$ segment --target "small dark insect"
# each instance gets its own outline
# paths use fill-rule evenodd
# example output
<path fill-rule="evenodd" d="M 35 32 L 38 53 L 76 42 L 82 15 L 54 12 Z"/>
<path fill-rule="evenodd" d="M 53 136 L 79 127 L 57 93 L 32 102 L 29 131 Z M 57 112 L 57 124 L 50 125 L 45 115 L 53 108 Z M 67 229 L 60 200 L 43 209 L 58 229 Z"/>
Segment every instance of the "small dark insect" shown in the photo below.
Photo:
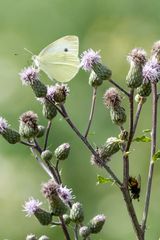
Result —
<path fill-rule="evenodd" d="M 137 199 L 139 201 L 140 194 L 141 188 L 141 178 L 139 174 L 137 178 L 137 180 L 135 177 L 131 177 L 130 175 L 128 182 L 129 190 L 130 190 L 132 199 Z"/>
<path fill-rule="evenodd" d="M 68 52 L 68 48 L 65 48 L 64 51 L 67 52 Z"/>

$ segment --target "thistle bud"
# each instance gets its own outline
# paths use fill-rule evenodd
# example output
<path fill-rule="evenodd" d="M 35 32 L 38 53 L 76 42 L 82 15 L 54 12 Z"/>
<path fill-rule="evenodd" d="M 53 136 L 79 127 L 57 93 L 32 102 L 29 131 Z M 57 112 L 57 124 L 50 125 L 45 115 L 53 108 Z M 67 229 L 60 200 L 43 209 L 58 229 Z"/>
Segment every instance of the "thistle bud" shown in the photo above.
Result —
<path fill-rule="evenodd" d="M 43 116 L 49 120 L 52 120 L 55 116 L 56 118 L 57 112 L 55 105 L 49 102 L 48 100 L 44 99 L 40 101 L 43 103 L 43 107 L 42 112 Z"/>
<path fill-rule="evenodd" d="M 103 215 L 98 215 L 94 217 L 94 218 L 90 220 L 89 227 L 92 234 L 94 234 L 99 233 L 102 229 L 106 219 L 106 217 L 102 214 Z"/>
<path fill-rule="evenodd" d="M 112 88 L 112 87 L 108 89 L 105 93 L 103 97 L 104 103 L 104 105 L 108 108 L 114 108 L 120 106 L 121 102 L 121 97 L 117 89 L 116 88 Z"/>
<path fill-rule="evenodd" d="M 53 155 L 51 151 L 50 150 L 46 150 L 41 153 L 41 158 L 45 161 L 50 161 L 52 159 Z"/>
<path fill-rule="evenodd" d="M 101 85 L 103 82 L 103 80 L 97 77 L 96 73 L 93 71 L 92 71 L 89 78 L 89 85 L 93 87 L 97 87 Z"/>
<path fill-rule="evenodd" d="M 85 239 L 90 235 L 91 231 L 89 227 L 87 226 L 82 226 L 79 230 L 79 235 L 84 239 Z"/>
<path fill-rule="evenodd" d="M 58 160 L 63 160 L 67 159 L 70 152 L 70 145 L 67 143 L 65 143 L 56 148 L 54 152 L 55 156 Z"/>
<path fill-rule="evenodd" d="M 144 50 L 136 48 L 135 50 L 134 48 L 128 56 L 128 58 L 127 58 L 130 64 L 130 69 L 126 78 L 127 83 L 128 87 L 132 88 L 136 88 L 140 86 L 141 85 L 143 80 L 142 70 L 144 63 L 145 65 L 146 59 L 146 54 Z"/>
<path fill-rule="evenodd" d="M 91 159 L 90 161 L 92 165 L 97 165 L 99 167 L 104 167 L 109 160 L 110 160 L 108 156 L 106 154 L 104 147 L 98 147 L 100 148 L 96 148 L 95 152 L 97 153 L 97 156 L 93 155 L 91 155 Z"/>
<path fill-rule="evenodd" d="M 138 94 L 142 97 L 148 97 L 151 93 L 151 82 L 147 82 L 149 83 L 144 83 L 138 88 L 137 89 L 137 94 Z"/>
<path fill-rule="evenodd" d="M 160 41 L 158 41 L 154 43 L 151 51 L 152 56 L 155 56 L 159 63 L 160 63 Z"/>
<path fill-rule="evenodd" d="M 128 132 L 126 130 L 122 130 L 119 135 L 120 140 L 125 141 L 129 140 L 128 139 Z"/>
<path fill-rule="evenodd" d="M 106 156 L 109 157 L 114 154 L 120 150 L 120 145 L 122 142 L 123 141 L 115 137 L 110 137 L 110 139 L 109 137 L 103 147 L 104 151 Z"/>
<path fill-rule="evenodd" d="M 58 103 L 64 103 L 66 99 L 66 98 L 69 94 L 70 90 L 68 86 L 66 85 L 68 84 L 56 84 L 53 86 L 48 86 L 47 93 L 47 97 L 53 101 L 57 102 Z"/>
<path fill-rule="evenodd" d="M 34 214 L 35 216 L 42 225 L 47 225 L 51 224 L 52 220 L 52 214 L 40 208 L 38 208 L 35 212 Z"/>
<path fill-rule="evenodd" d="M 30 85 L 34 92 L 37 98 L 38 97 L 45 97 L 47 93 L 47 87 L 39 80 L 38 75 L 38 70 L 31 66 L 32 67 L 25 68 L 19 73 L 21 80 L 24 85 Z"/>
<path fill-rule="evenodd" d="M 126 117 L 127 119 L 126 115 L 125 110 L 123 107 L 119 106 L 118 106 L 114 108 L 111 108 L 110 113 L 111 119 L 114 124 L 121 126 L 126 122 Z"/>
<path fill-rule="evenodd" d="M 38 133 L 36 137 L 39 138 L 43 137 L 45 133 L 45 127 L 41 125 L 38 125 Z"/>
<path fill-rule="evenodd" d="M 81 204 L 78 202 L 77 202 L 73 204 L 71 209 L 70 212 L 70 218 L 73 222 L 77 223 L 81 223 L 84 219 L 84 215 L 83 211 L 82 204 Z"/>
<path fill-rule="evenodd" d="M 81 56 L 81 66 L 85 71 L 89 71 L 93 70 L 96 74 L 99 79 L 104 80 L 109 80 L 112 74 L 111 70 L 109 69 L 105 66 L 100 63 L 101 61 L 101 57 L 98 50 L 96 52 L 91 49 L 88 49 L 88 50 L 82 53 Z"/>
<path fill-rule="evenodd" d="M 145 103 L 147 99 L 146 97 L 143 97 L 138 94 L 136 94 L 135 97 L 135 101 L 138 103 L 142 102 L 140 103 Z"/>
<path fill-rule="evenodd" d="M 49 240 L 49 238 L 47 236 L 43 235 L 37 240 Z"/>
<path fill-rule="evenodd" d="M 47 199 L 48 199 L 52 213 L 55 216 L 61 216 L 67 212 L 68 208 L 60 198 L 57 191 L 59 189 L 59 185 L 52 179 L 47 182 L 48 183 L 43 184 L 42 188 L 42 192 Z"/>
<path fill-rule="evenodd" d="M 110 80 L 112 75 L 112 71 L 106 66 L 101 64 L 101 63 L 94 64 L 96 63 L 94 63 L 92 67 L 92 68 L 97 75 L 98 78 L 102 80 Z"/>
<path fill-rule="evenodd" d="M 71 221 L 70 216 L 68 214 L 64 214 L 63 217 L 63 219 L 66 225 L 69 225 Z"/>
<path fill-rule="evenodd" d="M 26 240 L 38 240 L 36 236 L 33 234 L 29 234 L 28 236 L 27 234 Z"/>
<path fill-rule="evenodd" d="M 49 225 L 51 223 L 52 219 L 52 215 L 48 212 L 47 212 L 44 210 L 40 208 L 40 207 L 42 203 L 38 201 L 40 200 L 35 200 L 35 199 L 31 197 L 28 201 L 26 201 L 23 207 L 24 207 L 24 208 L 23 212 L 24 210 L 27 214 L 25 215 L 31 217 L 32 215 L 36 215 L 35 216 L 42 225 Z"/>
<path fill-rule="evenodd" d="M 38 133 L 38 126 L 37 124 L 38 118 L 37 114 L 33 113 L 35 112 L 29 111 L 24 113 L 20 116 L 20 120 L 19 131 L 20 135 L 24 138 L 27 138 L 28 139 L 36 137 Z"/>
<path fill-rule="evenodd" d="M 4 136 L 3 137 L 8 143 L 13 144 L 20 142 L 20 135 L 17 131 L 10 129 L 8 123 L 4 118 L 0 117 L 0 135 Z"/>

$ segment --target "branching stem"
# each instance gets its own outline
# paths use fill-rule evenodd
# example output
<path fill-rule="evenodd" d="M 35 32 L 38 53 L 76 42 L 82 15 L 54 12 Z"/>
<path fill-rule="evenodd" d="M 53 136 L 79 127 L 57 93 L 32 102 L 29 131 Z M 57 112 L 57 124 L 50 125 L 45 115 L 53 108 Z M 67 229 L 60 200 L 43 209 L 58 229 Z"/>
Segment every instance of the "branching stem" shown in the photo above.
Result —
<path fill-rule="evenodd" d="M 157 85 L 156 83 L 152 83 L 152 129 L 151 146 L 151 152 L 149 170 L 147 184 L 146 196 L 145 201 L 145 205 L 143 213 L 142 221 L 142 225 L 141 227 L 144 234 L 145 236 L 146 225 L 148 214 L 149 207 L 150 201 L 151 191 L 153 176 L 154 166 L 154 162 L 152 158 L 156 151 L 156 147 L 157 129 L 157 107 L 158 103 L 157 90 Z"/>
<path fill-rule="evenodd" d="M 93 89 L 92 100 L 90 113 L 88 123 L 88 125 L 85 132 L 84 137 L 87 138 L 91 125 L 94 113 L 95 108 L 96 98 L 97 89 L 95 86 Z"/>

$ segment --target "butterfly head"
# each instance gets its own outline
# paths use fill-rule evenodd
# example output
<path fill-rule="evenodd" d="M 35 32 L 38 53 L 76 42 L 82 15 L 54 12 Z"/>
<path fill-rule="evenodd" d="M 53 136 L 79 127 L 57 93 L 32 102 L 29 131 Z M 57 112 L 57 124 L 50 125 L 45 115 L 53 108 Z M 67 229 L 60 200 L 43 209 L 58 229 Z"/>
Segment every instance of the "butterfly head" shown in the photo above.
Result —
<path fill-rule="evenodd" d="M 39 69 L 39 63 L 38 56 L 34 55 L 32 57 L 33 65 L 34 67 Z"/>

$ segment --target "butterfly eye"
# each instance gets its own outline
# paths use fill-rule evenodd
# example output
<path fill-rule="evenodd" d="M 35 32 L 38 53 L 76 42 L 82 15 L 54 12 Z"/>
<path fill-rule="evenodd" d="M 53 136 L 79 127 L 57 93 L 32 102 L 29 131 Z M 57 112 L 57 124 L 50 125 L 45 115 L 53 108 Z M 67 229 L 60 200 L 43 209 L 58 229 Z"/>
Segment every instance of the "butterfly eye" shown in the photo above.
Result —
<path fill-rule="evenodd" d="M 68 48 L 66 48 L 65 47 L 64 52 L 68 52 Z"/>

